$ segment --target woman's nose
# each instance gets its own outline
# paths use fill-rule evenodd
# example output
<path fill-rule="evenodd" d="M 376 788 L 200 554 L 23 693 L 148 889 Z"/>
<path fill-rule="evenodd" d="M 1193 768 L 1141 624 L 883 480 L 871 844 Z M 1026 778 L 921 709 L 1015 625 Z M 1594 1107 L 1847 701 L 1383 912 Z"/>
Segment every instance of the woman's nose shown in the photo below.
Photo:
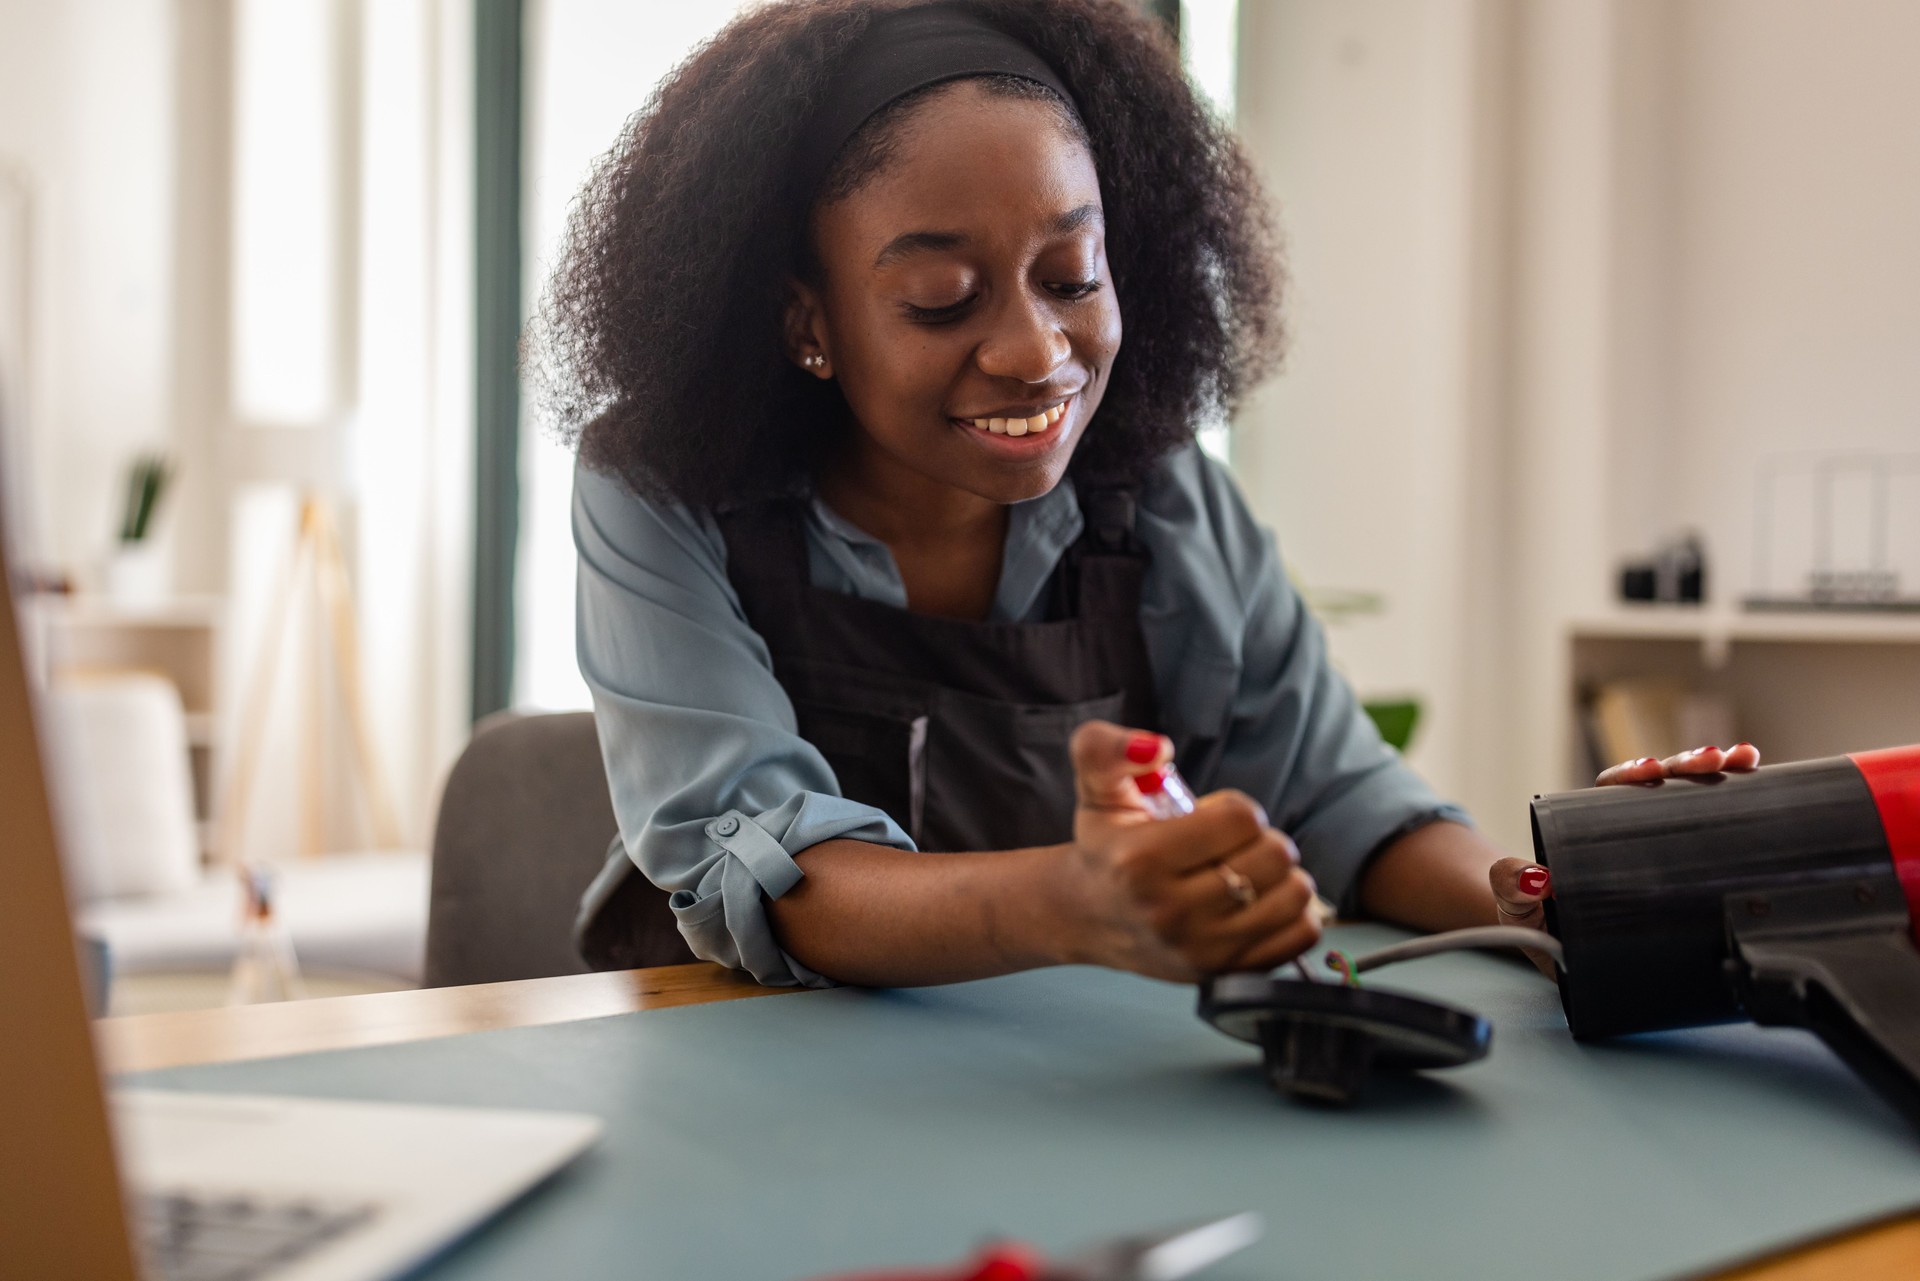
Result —
<path fill-rule="evenodd" d="M 1036 384 L 1046 382 L 1071 355 L 1071 344 L 1055 319 L 1032 300 L 1023 298 L 1006 307 L 994 328 L 977 350 L 976 361 L 983 372 L 992 376 Z"/>

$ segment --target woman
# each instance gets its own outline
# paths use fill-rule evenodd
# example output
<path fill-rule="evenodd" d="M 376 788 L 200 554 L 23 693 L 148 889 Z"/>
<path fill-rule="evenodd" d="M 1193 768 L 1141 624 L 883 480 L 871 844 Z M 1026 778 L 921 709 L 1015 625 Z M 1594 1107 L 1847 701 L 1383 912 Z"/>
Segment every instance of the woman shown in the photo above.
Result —
<path fill-rule="evenodd" d="M 1278 270 L 1258 188 L 1234 140 L 1197 104 L 1158 29 L 1114 0 L 822 0 L 763 7 L 724 30 L 662 87 L 588 188 L 546 311 L 550 390 L 581 446 L 574 519 L 581 560 L 580 639 L 622 838 L 582 910 L 587 951 L 602 964 L 632 960 L 635 868 L 663 890 L 694 952 L 774 983 L 933 984 L 1058 963 L 1094 963 L 1175 980 L 1283 964 L 1319 938 L 1314 898 L 1421 929 L 1541 920 L 1541 888 L 1398 762 L 1327 664 L 1323 640 L 1228 475 L 1193 447 L 1193 425 L 1229 411 L 1278 355 Z M 1173 759 L 1205 795 L 1191 816 L 1151 821 L 1135 779 Z M 1719 769 L 1730 757 L 1711 749 L 1677 766 Z M 1647 761 L 1623 769 L 1634 780 L 1667 768 Z"/>

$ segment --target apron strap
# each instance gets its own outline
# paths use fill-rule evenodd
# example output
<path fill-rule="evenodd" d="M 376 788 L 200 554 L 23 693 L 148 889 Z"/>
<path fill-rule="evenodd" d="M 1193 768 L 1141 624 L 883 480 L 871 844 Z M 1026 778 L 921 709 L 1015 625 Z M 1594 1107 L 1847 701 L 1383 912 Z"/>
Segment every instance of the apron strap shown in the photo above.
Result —
<path fill-rule="evenodd" d="M 1072 617 L 1106 620 L 1119 629 L 1137 632 L 1142 586 L 1150 557 L 1136 530 L 1138 489 L 1134 486 L 1108 486 L 1084 490 L 1079 497 L 1085 528 L 1079 539 L 1062 557 L 1049 590 L 1048 617 L 1056 619 Z"/>
<path fill-rule="evenodd" d="M 796 609 L 811 577 L 801 503 L 792 499 L 776 499 L 713 512 L 727 547 L 726 572 L 755 626 L 769 609 Z"/>
<path fill-rule="evenodd" d="M 1101 553 L 1132 555 L 1141 555 L 1141 549 L 1134 532 L 1137 512 L 1137 490 L 1133 487 L 1110 487 L 1089 490 L 1079 498 L 1086 529 L 1082 537 Z"/>

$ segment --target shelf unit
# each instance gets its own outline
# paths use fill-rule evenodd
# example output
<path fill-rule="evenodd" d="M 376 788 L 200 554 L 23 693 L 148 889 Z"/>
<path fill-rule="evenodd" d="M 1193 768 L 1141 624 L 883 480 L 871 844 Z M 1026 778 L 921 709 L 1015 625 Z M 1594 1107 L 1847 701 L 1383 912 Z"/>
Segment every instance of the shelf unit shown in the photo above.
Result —
<path fill-rule="evenodd" d="M 1734 711 L 1738 736 L 1759 745 L 1769 762 L 1806 759 L 1870 748 L 1920 742 L 1920 616 L 1893 613 L 1757 612 L 1670 605 L 1627 607 L 1577 619 L 1568 626 L 1573 704 L 1602 682 L 1651 677 L 1727 698 Z"/>
<path fill-rule="evenodd" d="M 1576 619 L 1569 629 L 1576 638 L 1660 641 L 1695 641 L 1701 646 L 1703 657 L 1710 667 L 1722 666 L 1735 643 L 1867 645 L 1920 645 L 1920 613 L 1854 611 L 1733 611 L 1700 606 L 1656 605 L 1624 606 L 1610 613 Z"/>
<path fill-rule="evenodd" d="M 27 622 L 30 659 L 40 680 L 129 671 L 151 672 L 169 679 L 179 691 L 183 707 L 198 829 L 203 860 L 214 853 L 223 703 L 222 673 L 226 602 L 218 597 L 181 597 L 150 606 L 125 606 L 97 597 L 38 596 L 28 600 L 23 616 Z"/>

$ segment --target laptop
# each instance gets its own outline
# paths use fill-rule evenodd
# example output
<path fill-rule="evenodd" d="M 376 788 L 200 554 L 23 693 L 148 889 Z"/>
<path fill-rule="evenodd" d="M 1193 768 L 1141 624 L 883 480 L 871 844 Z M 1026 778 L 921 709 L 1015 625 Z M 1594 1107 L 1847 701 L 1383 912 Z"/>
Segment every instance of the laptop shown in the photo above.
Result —
<path fill-rule="evenodd" d="M 149 1090 L 103 1090 L 95 1058 L 11 590 L 13 579 L 0 541 L 0 723 L 0 1243 L 0 1279 L 86 1277 L 103 1281 L 360 1281 L 397 1275 L 421 1263 L 572 1160 L 596 1139 L 602 1123 L 585 1115 Z"/>

